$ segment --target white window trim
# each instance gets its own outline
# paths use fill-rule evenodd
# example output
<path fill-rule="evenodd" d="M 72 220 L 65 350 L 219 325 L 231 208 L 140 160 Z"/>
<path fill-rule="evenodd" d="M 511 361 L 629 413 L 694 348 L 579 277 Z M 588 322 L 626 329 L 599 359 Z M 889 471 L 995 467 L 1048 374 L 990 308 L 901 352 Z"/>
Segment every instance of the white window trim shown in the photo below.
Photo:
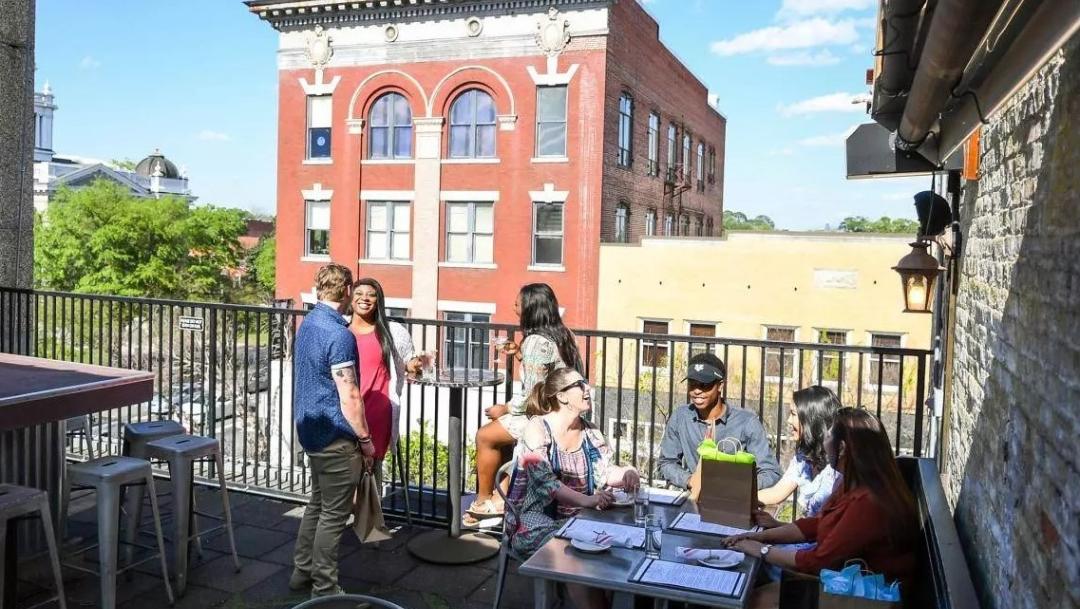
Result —
<path fill-rule="evenodd" d="M 529 160 L 533 163 L 569 163 L 569 157 L 565 156 L 559 157 L 553 157 L 534 157 Z"/>
<path fill-rule="evenodd" d="M 560 268 L 564 270 L 564 266 L 566 258 L 566 205 L 565 201 L 568 191 L 557 193 L 552 190 L 539 192 L 530 191 L 531 205 L 531 228 L 530 241 L 531 253 L 529 269 L 538 268 Z M 537 228 L 536 223 L 537 219 L 536 204 L 557 204 L 562 206 L 561 214 L 560 241 L 560 258 L 561 262 L 557 264 L 536 262 Z M 553 195 L 562 195 L 562 200 L 557 200 L 558 196 L 547 199 L 542 197 L 538 199 L 534 195 L 543 194 L 549 192 Z M 545 183 L 545 189 L 553 188 L 553 184 Z"/>
<path fill-rule="evenodd" d="M 445 158 L 441 160 L 441 163 L 445 165 L 454 165 L 459 164 L 463 165 L 476 164 L 497 164 L 501 163 L 501 159 L 497 157 L 492 157 L 470 158 L 464 157 L 462 158 Z"/>
<path fill-rule="evenodd" d="M 302 165 L 333 165 L 333 159 L 329 157 L 321 157 L 319 158 L 306 158 L 302 161 Z"/>
<path fill-rule="evenodd" d="M 526 67 L 528 73 L 534 84 L 539 87 L 544 86 L 568 86 L 579 67 L 579 64 L 571 64 L 565 73 L 559 73 L 553 69 L 549 63 L 548 69 L 548 73 L 541 74 L 535 67 L 530 65 Z"/>
<path fill-rule="evenodd" d="M 526 267 L 526 271 L 543 272 L 565 272 L 566 270 L 564 265 L 531 264 Z"/>
<path fill-rule="evenodd" d="M 322 83 L 321 74 L 318 74 L 318 82 L 309 84 L 305 78 L 298 79 L 300 85 L 304 91 L 306 96 L 325 96 L 332 95 L 342 77 L 339 75 L 334 76 L 329 83 Z"/>
<path fill-rule="evenodd" d="M 674 348 L 677 344 L 665 341 L 667 352 L 667 366 L 653 366 L 645 363 L 643 359 L 644 355 L 646 341 L 655 346 L 659 342 L 641 338 L 641 347 L 638 353 L 638 364 L 642 370 L 662 372 L 667 372 L 671 364 Z M 674 320 L 670 318 L 648 317 L 638 317 L 638 334 L 645 334 L 644 329 L 645 322 L 665 323 L 668 331 L 664 334 L 671 334 L 671 322 Z"/>
<path fill-rule="evenodd" d="M 770 328 L 777 329 L 789 329 L 793 330 L 793 342 L 799 342 L 800 327 L 791 325 L 763 324 L 761 334 L 763 340 L 768 340 L 768 331 Z M 793 364 L 790 371 L 785 368 L 785 373 L 790 372 L 790 376 L 782 377 L 786 387 L 797 380 L 798 366 L 797 358 L 800 352 L 796 349 L 791 349 Z M 767 353 L 766 356 L 766 367 L 760 371 L 766 382 L 778 384 L 782 378 L 778 376 L 771 376 L 765 374 L 767 367 Z"/>
<path fill-rule="evenodd" d="M 378 259 L 362 258 L 358 260 L 358 264 L 371 265 L 402 266 L 413 266 L 413 260 L 387 259 Z"/>
<path fill-rule="evenodd" d="M 390 159 L 377 158 L 375 159 L 365 159 L 361 160 L 361 165 L 412 165 L 416 162 L 414 158 Z"/>
<path fill-rule="evenodd" d="M 493 263 L 480 263 L 458 262 L 440 261 L 437 267 L 444 268 L 477 269 L 482 269 L 487 270 L 498 269 L 497 264 Z M 470 311 L 462 311 L 466 313 Z"/>
<path fill-rule="evenodd" d="M 385 306 L 391 308 L 395 308 L 411 310 L 412 306 L 412 298 L 407 298 L 385 297 L 384 302 Z"/>
<path fill-rule="evenodd" d="M 689 352 L 690 343 L 696 343 L 695 338 L 702 338 L 692 336 L 690 332 L 691 325 L 708 325 L 713 326 L 714 334 L 711 338 L 718 338 L 718 334 L 720 322 L 716 321 L 691 319 L 683 319 L 683 333 L 688 337 L 687 344 L 687 352 Z M 707 350 L 715 354 L 722 349 L 723 345 L 717 344 L 710 344 L 705 345 Z"/>
<path fill-rule="evenodd" d="M 331 256 L 327 255 L 305 255 L 300 258 L 301 262 L 327 262 L 331 261 Z"/>
<path fill-rule="evenodd" d="M 497 268 L 494 260 L 496 253 L 494 247 L 495 223 L 494 216 L 496 201 L 472 198 L 465 198 L 461 200 L 448 199 L 442 202 L 441 214 L 444 219 L 441 224 L 441 238 L 445 239 L 442 255 L 443 258 L 447 257 L 449 248 L 448 237 L 450 232 L 448 227 L 449 219 L 446 203 L 473 203 L 474 209 L 476 204 L 488 204 L 492 205 L 493 222 L 491 235 L 493 241 L 492 262 L 471 262 L 440 260 L 438 266 L 448 268 L 464 268 L 493 269 Z M 475 216 L 470 223 L 474 229 L 470 233 L 475 239 Z M 484 193 L 485 191 L 455 191 L 459 193 Z M 489 195 L 495 191 L 486 191 Z M 453 191 L 442 191 L 446 193 Z"/>
<path fill-rule="evenodd" d="M 876 331 L 870 330 L 866 332 L 866 346 L 872 346 L 873 335 L 879 335 L 900 336 L 900 349 L 906 348 L 908 335 L 906 332 L 890 331 Z M 871 390 L 876 391 L 877 386 L 876 377 L 871 376 L 871 364 L 877 360 L 873 355 L 867 355 L 867 364 L 865 368 L 866 377 L 863 381 L 864 390 Z M 899 392 L 899 385 L 890 385 L 885 383 L 883 377 L 882 390 L 882 394 L 894 394 Z M 903 378 L 900 378 L 900 383 L 903 384 Z"/>
<path fill-rule="evenodd" d="M 410 202 L 415 201 L 415 191 L 409 190 L 360 190 L 360 199 L 365 200 L 376 200 Z"/>
<path fill-rule="evenodd" d="M 365 200 L 365 207 L 362 211 L 365 223 L 363 233 L 365 255 L 368 248 L 368 235 L 370 231 L 367 225 L 369 218 L 372 203 L 392 207 L 396 204 L 402 204 L 408 206 L 409 212 L 409 225 L 407 231 L 409 238 L 409 254 L 407 258 L 393 258 L 389 256 L 393 248 L 392 240 L 387 240 L 387 258 L 363 258 L 360 262 L 376 263 L 383 263 L 403 265 L 403 264 L 412 265 L 413 227 L 413 217 L 412 200 L 372 200 Z M 392 226 L 395 220 L 393 214 L 389 213 L 386 219 Z M 389 228 L 385 233 L 389 237 L 395 232 L 400 232 Z"/>
<path fill-rule="evenodd" d="M 540 202 L 545 203 L 566 203 L 569 195 L 569 191 L 556 191 L 553 183 L 544 183 L 543 190 L 537 191 L 529 191 L 530 200 L 534 203 Z"/>
<path fill-rule="evenodd" d="M 496 311 L 496 304 L 492 302 L 475 302 L 467 301 L 441 300 L 437 300 L 437 308 L 439 312 L 464 313 L 474 313 L 494 315 Z"/>
<path fill-rule="evenodd" d="M 311 189 L 301 190 L 301 195 L 305 201 L 331 201 L 334 190 L 324 190 L 321 183 L 314 183 Z"/>
<path fill-rule="evenodd" d="M 440 191 L 440 200 L 447 202 L 464 202 L 487 203 L 495 203 L 499 201 L 499 191 Z"/>

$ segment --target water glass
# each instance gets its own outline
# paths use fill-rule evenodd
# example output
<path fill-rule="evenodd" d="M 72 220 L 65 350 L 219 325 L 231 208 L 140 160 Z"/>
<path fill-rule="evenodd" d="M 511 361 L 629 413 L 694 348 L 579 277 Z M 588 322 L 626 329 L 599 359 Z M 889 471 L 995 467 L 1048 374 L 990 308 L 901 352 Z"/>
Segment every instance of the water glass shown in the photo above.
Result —
<path fill-rule="evenodd" d="M 645 520 L 645 554 L 647 558 L 659 559 L 661 554 L 662 527 L 663 523 L 659 514 L 647 514 Z"/>
<path fill-rule="evenodd" d="M 634 521 L 637 526 L 644 526 L 649 510 L 649 489 L 643 485 L 640 485 L 634 494 Z"/>
<path fill-rule="evenodd" d="M 433 380 L 436 376 L 435 353 L 433 352 L 425 351 L 420 354 L 422 364 L 421 373 L 423 379 L 428 380 Z"/>

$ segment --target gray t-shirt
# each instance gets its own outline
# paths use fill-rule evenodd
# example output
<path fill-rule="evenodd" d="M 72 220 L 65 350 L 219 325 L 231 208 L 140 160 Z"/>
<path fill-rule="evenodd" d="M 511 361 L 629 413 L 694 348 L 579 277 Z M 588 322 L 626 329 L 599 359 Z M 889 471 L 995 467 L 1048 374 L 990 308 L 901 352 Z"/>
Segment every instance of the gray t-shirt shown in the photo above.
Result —
<path fill-rule="evenodd" d="M 661 442 L 658 463 L 658 475 L 679 488 L 687 488 L 688 482 L 698 463 L 697 447 L 705 437 L 710 426 L 709 421 L 699 418 L 697 411 L 690 403 L 677 408 L 669 419 Z M 755 455 L 758 469 L 757 485 L 759 489 L 773 486 L 781 477 L 780 468 L 771 448 L 763 427 L 756 414 L 751 411 L 727 405 L 722 417 L 716 419 L 715 440 L 731 437 L 742 443 L 744 450 Z"/>

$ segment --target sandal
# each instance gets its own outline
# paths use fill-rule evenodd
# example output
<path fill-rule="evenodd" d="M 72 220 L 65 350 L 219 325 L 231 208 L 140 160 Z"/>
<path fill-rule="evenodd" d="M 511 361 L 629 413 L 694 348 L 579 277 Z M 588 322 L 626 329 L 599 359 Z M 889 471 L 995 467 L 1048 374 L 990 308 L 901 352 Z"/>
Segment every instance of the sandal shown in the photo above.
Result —
<path fill-rule="evenodd" d="M 499 517 L 503 515 L 503 510 L 498 507 L 492 499 L 488 499 L 481 502 L 474 501 L 466 510 L 467 514 L 475 518 L 480 519 L 495 517 Z"/>

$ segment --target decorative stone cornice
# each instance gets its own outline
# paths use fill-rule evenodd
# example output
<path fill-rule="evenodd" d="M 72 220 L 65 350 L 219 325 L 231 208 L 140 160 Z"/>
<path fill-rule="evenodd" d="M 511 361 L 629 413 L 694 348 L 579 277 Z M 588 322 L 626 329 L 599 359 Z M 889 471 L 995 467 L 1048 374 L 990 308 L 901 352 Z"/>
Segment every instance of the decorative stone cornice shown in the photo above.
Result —
<path fill-rule="evenodd" d="M 500 14 L 527 11 L 546 11 L 549 7 L 556 6 L 561 10 L 579 6 L 608 6 L 613 0 L 351 0 L 247 0 L 250 11 L 279 31 L 312 28 L 317 25 L 328 26 L 352 25 L 374 22 L 389 22 L 406 18 L 411 21 L 471 15 Z"/>

